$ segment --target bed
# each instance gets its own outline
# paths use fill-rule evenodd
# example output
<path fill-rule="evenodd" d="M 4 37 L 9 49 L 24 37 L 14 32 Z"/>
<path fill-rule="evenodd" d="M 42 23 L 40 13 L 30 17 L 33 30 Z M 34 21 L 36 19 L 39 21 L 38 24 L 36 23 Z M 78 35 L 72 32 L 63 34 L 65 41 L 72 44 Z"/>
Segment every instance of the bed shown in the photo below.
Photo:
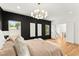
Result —
<path fill-rule="evenodd" d="M 25 46 L 23 47 L 27 46 L 30 54 L 30 56 L 63 56 L 63 54 L 60 48 L 58 47 L 54 44 L 50 44 L 50 43 L 43 40 L 25 40 L 24 44 Z M 16 44 L 11 41 L 7 41 L 4 46 L 3 49 L 0 50 L 0 56 L 17 56 L 18 55 L 16 47 L 14 47 L 15 45 Z M 19 56 L 21 56 L 20 54 Z M 18 51 L 19 51 L 19 50 L 18 49 Z M 27 52 L 26 51 L 26 53 L 27 53 Z M 22 56 L 23 56 L 23 55 L 22 54 Z M 24 54 L 24 56 L 25 56 L 25 55 Z"/>
<path fill-rule="evenodd" d="M 43 40 L 30 40 L 26 41 L 26 42 L 29 49 L 31 57 L 32 56 L 63 56 L 63 54 L 60 48 L 54 44 L 52 44 L 49 42 L 47 42 Z"/>
<path fill-rule="evenodd" d="M 1 50 L 0 48 L 0 56 L 16 56 L 16 53 L 14 47 L 14 43 L 12 41 L 8 41 L 6 42 L 5 42 L 4 46 Z"/>

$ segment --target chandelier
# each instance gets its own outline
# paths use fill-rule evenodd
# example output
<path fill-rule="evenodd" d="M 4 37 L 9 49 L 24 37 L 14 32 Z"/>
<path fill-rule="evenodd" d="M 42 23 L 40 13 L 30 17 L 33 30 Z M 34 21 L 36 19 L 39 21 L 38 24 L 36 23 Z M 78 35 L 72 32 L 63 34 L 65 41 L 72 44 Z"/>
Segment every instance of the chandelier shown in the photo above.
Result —
<path fill-rule="evenodd" d="M 45 19 L 47 16 L 47 11 L 44 10 L 40 8 L 40 3 L 37 4 L 38 6 L 37 10 L 36 8 L 32 13 L 31 11 L 31 16 L 38 19 Z"/>

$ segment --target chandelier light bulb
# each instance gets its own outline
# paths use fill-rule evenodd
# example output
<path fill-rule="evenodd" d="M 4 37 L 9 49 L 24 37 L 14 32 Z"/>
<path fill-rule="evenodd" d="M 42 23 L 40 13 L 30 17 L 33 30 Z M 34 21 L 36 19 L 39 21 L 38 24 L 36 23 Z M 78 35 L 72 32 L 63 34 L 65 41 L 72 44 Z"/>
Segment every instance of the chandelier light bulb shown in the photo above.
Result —
<path fill-rule="evenodd" d="M 43 19 L 47 17 L 47 11 L 44 10 L 40 8 L 39 6 L 41 5 L 39 3 L 38 6 L 39 8 L 35 9 L 32 13 L 31 11 L 31 16 L 39 19 Z"/>

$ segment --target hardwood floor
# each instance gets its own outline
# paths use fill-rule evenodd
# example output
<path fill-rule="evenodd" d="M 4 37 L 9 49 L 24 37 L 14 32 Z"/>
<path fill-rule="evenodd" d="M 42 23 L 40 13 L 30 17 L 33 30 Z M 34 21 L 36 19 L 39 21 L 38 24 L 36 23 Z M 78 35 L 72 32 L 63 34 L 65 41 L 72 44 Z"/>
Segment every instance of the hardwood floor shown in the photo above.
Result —
<path fill-rule="evenodd" d="M 63 52 L 65 56 L 79 56 L 79 45 L 78 44 L 74 44 L 66 42 L 63 38 L 59 38 L 55 40 L 51 39 L 47 40 L 48 41 L 56 43 L 57 45 L 61 47 L 62 51 Z"/>

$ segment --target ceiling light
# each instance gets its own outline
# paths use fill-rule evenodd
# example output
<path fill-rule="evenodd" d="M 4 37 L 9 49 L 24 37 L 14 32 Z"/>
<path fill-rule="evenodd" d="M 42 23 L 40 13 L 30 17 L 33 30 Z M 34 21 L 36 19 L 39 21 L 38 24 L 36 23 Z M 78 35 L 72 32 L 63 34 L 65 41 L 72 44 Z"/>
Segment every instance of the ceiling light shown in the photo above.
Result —
<path fill-rule="evenodd" d="M 17 9 L 21 9 L 21 7 L 19 6 L 17 6 Z"/>
<path fill-rule="evenodd" d="M 42 19 L 46 18 L 48 14 L 47 11 L 44 10 L 40 8 L 40 3 L 36 4 L 39 5 L 37 7 L 39 8 L 35 9 L 32 13 L 31 11 L 31 16 L 38 19 Z"/>
<path fill-rule="evenodd" d="M 72 11 L 69 11 L 69 14 L 72 14 Z"/>
<path fill-rule="evenodd" d="M 53 17 L 52 19 L 55 20 L 57 18 Z"/>

